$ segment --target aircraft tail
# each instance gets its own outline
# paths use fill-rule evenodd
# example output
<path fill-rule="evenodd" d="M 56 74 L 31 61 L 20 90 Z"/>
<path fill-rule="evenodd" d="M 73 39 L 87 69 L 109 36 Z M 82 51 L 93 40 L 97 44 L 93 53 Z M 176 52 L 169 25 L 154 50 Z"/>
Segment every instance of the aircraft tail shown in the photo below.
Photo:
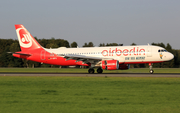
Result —
<path fill-rule="evenodd" d="M 28 51 L 29 50 L 43 48 L 41 46 L 34 38 L 27 30 L 23 25 L 19 24 L 20 25 L 15 25 L 15 27 L 16 31 L 20 46 L 22 52 L 23 51 Z"/>

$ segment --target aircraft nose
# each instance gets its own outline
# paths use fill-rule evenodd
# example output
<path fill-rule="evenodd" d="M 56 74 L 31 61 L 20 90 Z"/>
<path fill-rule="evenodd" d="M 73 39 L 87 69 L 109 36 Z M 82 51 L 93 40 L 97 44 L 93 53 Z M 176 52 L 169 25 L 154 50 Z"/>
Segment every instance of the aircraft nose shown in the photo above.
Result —
<path fill-rule="evenodd" d="M 172 60 L 174 57 L 175 56 L 171 53 L 169 53 L 168 56 L 169 60 Z"/>

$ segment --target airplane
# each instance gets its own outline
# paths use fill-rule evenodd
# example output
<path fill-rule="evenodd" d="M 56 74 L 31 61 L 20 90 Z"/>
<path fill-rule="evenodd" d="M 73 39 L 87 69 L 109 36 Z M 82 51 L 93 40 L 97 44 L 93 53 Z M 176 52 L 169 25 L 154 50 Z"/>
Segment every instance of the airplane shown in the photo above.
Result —
<path fill-rule="evenodd" d="M 104 69 L 105 70 L 125 70 L 130 68 L 130 64 L 145 64 L 145 63 L 149 64 L 150 71 L 148 71 L 152 74 L 155 72 L 152 68 L 152 64 L 155 63 L 159 63 L 171 60 L 174 58 L 174 55 L 163 48 L 158 46 L 149 45 L 125 46 L 119 46 L 97 47 L 92 47 L 74 48 L 70 48 L 62 47 L 54 49 L 48 49 L 41 46 L 22 24 L 16 24 L 15 27 L 20 46 L 21 50 L 21 51 L 11 54 L 15 57 L 33 61 L 38 62 L 46 64 L 65 66 L 78 66 L 76 65 L 84 66 L 88 66 L 90 67 L 88 71 L 88 73 L 94 74 L 93 73 L 95 72 L 94 68 L 97 67 L 97 73 L 102 73 Z"/>

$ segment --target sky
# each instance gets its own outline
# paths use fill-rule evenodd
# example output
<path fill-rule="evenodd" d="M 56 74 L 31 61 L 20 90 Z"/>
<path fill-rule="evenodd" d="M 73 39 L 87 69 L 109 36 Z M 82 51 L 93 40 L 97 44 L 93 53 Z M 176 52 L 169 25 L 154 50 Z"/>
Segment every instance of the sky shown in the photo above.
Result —
<path fill-rule="evenodd" d="M 1 0 L 0 7 L 0 39 L 17 39 L 14 24 L 23 24 L 30 33 L 35 36 L 39 39 L 45 38 L 46 39 L 50 39 L 53 37 L 56 39 L 64 39 L 70 42 L 77 42 L 79 47 L 83 46 L 85 42 L 88 43 L 93 42 L 95 46 L 99 46 L 100 43 L 115 43 L 127 45 L 131 45 L 132 43 L 136 43 L 138 45 L 145 45 L 153 43 L 162 43 L 166 44 L 169 43 L 173 49 L 180 49 L 180 1 L 178 0 L 12 0 Z"/>

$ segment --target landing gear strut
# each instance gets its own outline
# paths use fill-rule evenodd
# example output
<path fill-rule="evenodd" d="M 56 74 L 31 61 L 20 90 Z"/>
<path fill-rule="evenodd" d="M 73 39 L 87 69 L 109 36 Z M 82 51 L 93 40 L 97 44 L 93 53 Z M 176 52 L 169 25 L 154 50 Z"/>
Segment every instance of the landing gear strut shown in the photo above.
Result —
<path fill-rule="evenodd" d="M 92 68 L 91 68 L 87 71 L 91 74 L 95 73 L 94 72 L 94 69 Z"/>
<path fill-rule="evenodd" d="M 100 66 L 97 70 L 97 73 L 102 73 L 103 71 L 101 67 Z"/>
<path fill-rule="evenodd" d="M 153 68 L 152 70 L 152 65 L 154 64 L 150 63 L 149 64 L 150 72 L 149 70 L 150 74 L 153 74 L 154 72 Z"/>

